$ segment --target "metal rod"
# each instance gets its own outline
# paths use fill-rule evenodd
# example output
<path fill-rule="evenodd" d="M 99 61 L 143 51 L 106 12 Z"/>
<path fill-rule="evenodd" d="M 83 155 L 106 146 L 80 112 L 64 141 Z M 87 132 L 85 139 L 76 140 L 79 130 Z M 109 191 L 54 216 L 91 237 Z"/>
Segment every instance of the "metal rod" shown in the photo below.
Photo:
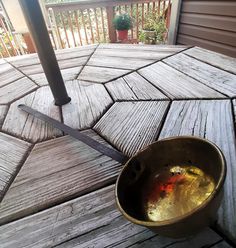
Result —
<path fill-rule="evenodd" d="M 19 0 L 28 27 L 31 35 L 36 47 L 38 55 L 40 60 L 51 89 L 53 95 L 55 100 L 55 105 L 63 105 L 70 102 L 71 98 L 68 96 L 62 76 L 59 67 L 52 45 L 49 36 L 45 22 L 43 16 L 38 0 Z"/>
<path fill-rule="evenodd" d="M 121 163 L 126 163 L 129 158 L 125 155 L 118 151 L 102 144 L 88 136 L 52 118 L 30 107 L 23 104 L 19 104 L 21 105 L 18 105 L 18 108 L 39 119 L 46 122 L 60 130 L 69 135 L 81 141 L 87 145 L 98 151 L 103 154 Z"/>

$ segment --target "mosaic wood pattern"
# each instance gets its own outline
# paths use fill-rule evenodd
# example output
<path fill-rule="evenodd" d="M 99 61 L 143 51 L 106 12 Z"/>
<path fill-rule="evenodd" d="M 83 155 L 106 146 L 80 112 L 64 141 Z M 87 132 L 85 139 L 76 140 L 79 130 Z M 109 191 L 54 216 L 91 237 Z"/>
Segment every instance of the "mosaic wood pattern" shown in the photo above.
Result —
<path fill-rule="evenodd" d="M 95 130 L 112 143 L 116 147 L 124 153 L 129 156 L 131 156 L 141 149 L 149 144 L 156 139 L 158 133 L 166 110 L 168 106 L 168 101 L 145 101 L 141 102 L 118 102 L 113 105 L 100 120 L 95 126 Z"/>
<path fill-rule="evenodd" d="M 108 184 L 114 182 L 121 166 L 118 162 L 114 161 L 110 158 L 105 156 L 81 142 L 71 137 L 67 136 L 36 144 L 28 158 L 4 198 L 0 206 L 0 224 L 10 220 L 16 219 L 33 213 L 64 201 L 65 198 L 68 199 L 77 195 L 78 196 L 85 193 Z M 86 134 L 104 144 L 107 143 L 92 131 L 85 131 Z"/>
<path fill-rule="evenodd" d="M 78 78 L 80 80 L 93 82 L 100 83 L 105 83 L 112 80 L 122 76 L 130 72 L 129 70 L 118 69 L 102 67 L 85 66 L 80 74 Z"/>
<path fill-rule="evenodd" d="M 118 211 L 114 201 L 114 184 L 100 190 L 70 201 L 34 215 L 0 227 L 1 236 L 0 241 L 3 247 L 13 247 L 24 248 L 25 246 L 37 248 L 58 246 L 59 247 L 104 247 L 108 246 L 115 247 L 146 247 L 150 248 L 158 247 L 162 248 L 167 247 L 203 247 L 222 241 L 221 237 L 208 228 L 204 230 L 196 236 L 190 238 L 174 239 L 164 237 L 156 235 L 152 232 L 145 228 L 131 223 L 124 219 Z"/>
<path fill-rule="evenodd" d="M 7 132 L 11 134 L 15 135 L 23 139 L 25 139 L 31 142 L 35 142 L 44 140 L 50 138 L 56 137 L 63 134 L 60 131 L 54 128 L 50 125 L 40 120 L 28 115 L 28 114 L 18 109 L 18 104 L 24 104 L 36 109 L 41 112 L 48 115 L 53 118 L 58 119 L 56 120 L 61 120 L 59 107 L 54 105 L 54 100 L 51 92 L 48 86 L 40 88 L 36 91 L 20 99 L 12 104 L 11 105 L 4 122 L 2 129 Z"/>
<path fill-rule="evenodd" d="M 227 247 L 236 242 L 235 202 L 236 186 L 236 149 L 234 116 L 236 109 L 235 90 L 236 90 L 235 59 L 196 47 L 192 48 L 184 46 L 163 46 L 120 44 L 115 43 L 85 46 L 55 51 L 67 89 L 72 99 L 71 103 L 58 107 L 54 105 L 54 101 L 38 58 L 37 54 L 0 59 L 0 193 L 3 198 L 0 207 L 0 247 L 109 247 L 173 247 L 177 248 L 194 247 L 213 247 L 218 248 Z M 213 228 L 218 228 L 227 240 L 209 228 L 190 238 L 174 240 L 156 235 L 144 228 L 127 222 L 117 210 L 114 201 L 114 183 L 122 166 L 118 163 L 80 142 L 64 134 L 60 131 L 28 115 L 16 108 L 21 102 L 77 129 L 94 128 L 83 132 L 104 144 L 113 146 L 130 156 L 156 139 L 172 135 L 191 134 L 205 137 L 216 143 L 223 151 L 226 157 L 228 168 L 224 199 L 219 212 L 218 224 Z"/>
<path fill-rule="evenodd" d="M 189 49 L 184 52 L 185 54 L 190 55 L 190 56 L 207 63 L 232 73 L 236 74 L 236 59 L 222 54 L 211 51 L 199 47 L 195 47 L 190 49 Z"/>
<path fill-rule="evenodd" d="M 8 108 L 8 106 L 4 105 L 0 105 L 0 128 L 2 124 L 6 115 Z"/>
<path fill-rule="evenodd" d="M 82 66 L 78 66 L 80 67 L 75 67 L 64 69 L 61 70 L 61 72 L 64 82 L 72 80 L 76 78 L 80 72 L 82 68 Z M 48 85 L 48 82 L 44 73 L 40 73 L 38 74 L 34 74 L 29 77 L 37 84 L 37 85 L 42 86 Z"/>
<path fill-rule="evenodd" d="M 118 100 L 118 101 L 123 100 L 153 100 L 168 99 L 166 95 L 165 95 L 146 80 L 136 72 L 134 72 L 124 77 L 108 83 L 107 82 L 106 87 L 115 101 Z"/>
<path fill-rule="evenodd" d="M 91 127 L 113 102 L 112 101 L 104 86 L 99 84 L 95 84 L 87 82 L 79 82 L 78 80 L 74 80 L 66 83 L 66 87 L 68 92 L 68 95 L 72 98 L 71 102 L 63 106 L 62 107 L 62 111 L 64 123 L 69 126 L 76 129 L 83 129 Z"/>
<path fill-rule="evenodd" d="M 172 99 L 201 98 L 220 98 L 224 97 L 223 95 L 192 78 L 184 74 L 161 62 L 159 62 L 154 64 L 143 69 L 139 70 L 139 73 L 147 79 L 154 85 L 161 90 L 166 94 Z"/>
<path fill-rule="evenodd" d="M 236 96 L 236 75 L 227 72 L 190 57 L 184 54 L 178 54 L 174 56 L 166 59 L 164 61 L 169 65 L 197 80 L 212 88 L 229 96 L 232 97 Z"/>
<path fill-rule="evenodd" d="M 22 160 L 30 146 L 30 144 L 21 140 L 15 138 L 6 134 L 0 132 L 0 202 L 11 182 L 16 175 L 17 171 L 20 169 L 19 167 Z"/>
<path fill-rule="evenodd" d="M 28 93 L 35 89 L 35 90 L 37 89 L 37 85 L 32 81 L 25 77 L 24 77 L 4 86 L 0 88 L 0 104 L 6 104 L 10 103 L 15 100 L 18 99 Z"/>
<path fill-rule="evenodd" d="M 14 81 L 23 77 L 24 77 L 24 75 L 9 64 L 5 62 L 2 62 L 0 65 L 0 87 L 1 87 L 8 84 L 9 83 L 14 82 Z"/>

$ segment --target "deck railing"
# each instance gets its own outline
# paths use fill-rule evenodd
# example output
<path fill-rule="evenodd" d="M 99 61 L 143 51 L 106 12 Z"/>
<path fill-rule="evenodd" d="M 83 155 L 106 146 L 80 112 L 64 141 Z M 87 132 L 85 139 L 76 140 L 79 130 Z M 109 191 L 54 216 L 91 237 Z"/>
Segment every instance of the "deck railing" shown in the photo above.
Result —
<path fill-rule="evenodd" d="M 120 0 L 116 1 L 108 0 L 85 0 L 77 2 L 60 3 L 54 4 L 46 4 L 46 8 L 49 16 L 49 24 L 52 34 L 52 38 L 55 48 L 62 48 L 73 47 L 100 42 L 116 42 L 116 32 L 113 26 L 112 21 L 115 15 L 126 12 L 131 15 L 134 20 L 134 25 L 129 34 L 131 42 L 138 42 L 139 32 L 145 24 L 145 17 L 150 13 L 162 15 L 165 18 L 168 29 L 171 9 L 171 0 L 160 0 L 156 1 L 146 0 Z"/>
<path fill-rule="evenodd" d="M 0 15 L 0 58 L 13 56 L 20 55 L 27 53 L 26 47 L 23 40 L 22 35 L 20 34 L 15 33 L 9 21 L 6 17 L 1 14 Z"/>
<path fill-rule="evenodd" d="M 116 14 L 127 13 L 131 15 L 134 21 L 133 27 L 129 32 L 129 43 L 138 43 L 139 33 L 145 25 L 146 16 L 151 13 L 160 15 L 164 17 L 168 29 L 171 11 L 171 4 L 173 0 L 160 0 L 156 1 L 150 0 L 120 0 L 116 1 L 110 0 L 81 0 L 77 2 L 58 3 L 45 5 L 45 11 L 46 21 L 53 46 L 56 49 L 60 49 L 74 47 L 101 42 L 116 42 L 116 31 L 113 26 L 112 20 Z M 11 25 L 11 23 L 6 16 L 0 15 L 0 57 L 6 57 L 20 55 L 28 53 L 26 44 L 22 34 L 17 34 Z"/>

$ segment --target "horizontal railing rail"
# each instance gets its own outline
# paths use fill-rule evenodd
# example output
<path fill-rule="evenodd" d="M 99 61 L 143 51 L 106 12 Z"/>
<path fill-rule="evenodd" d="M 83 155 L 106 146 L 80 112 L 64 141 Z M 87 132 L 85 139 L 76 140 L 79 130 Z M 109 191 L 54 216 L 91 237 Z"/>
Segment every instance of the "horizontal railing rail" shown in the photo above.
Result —
<path fill-rule="evenodd" d="M 140 32 L 144 29 L 146 22 L 146 17 L 150 14 L 162 16 L 166 22 L 167 30 L 169 25 L 171 10 L 171 5 L 173 0 L 159 0 L 155 1 L 151 0 L 120 0 L 116 1 L 108 0 L 79 0 L 81 1 L 68 2 L 64 3 L 46 4 L 44 10 L 49 33 L 54 49 L 62 49 L 96 43 L 117 42 L 116 31 L 113 25 L 113 20 L 116 14 L 127 13 L 132 17 L 134 23 L 133 27 L 129 32 L 129 39 L 124 42 L 131 43 L 139 43 Z M 10 21 L 7 16 L 0 15 L 0 57 L 6 57 L 20 55 L 32 52 L 26 41 L 25 34 L 16 33 L 12 26 Z"/>
<path fill-rule="evenodd" d="M 150 0 L 117 0 L 119 1 L 105 0 L 101 1 L 97 0 L 82 0 L 84 1 L 50 4 L 46 4 L 46 8 L 49 16 L 50 29 L 52 33 L 52 38 L 55 48 L 59 48 L 74 47 L 87 44 L 91 44 L 101 42 L 116 42 L 116 32 L 113 26 L 112 20 L 116 14 L 125 13 L 125 12 L 131 15 L 134 21 L 134 27 L 129 31 L 130 43 L 138 43 L 139 33 L 145 25 L 145 17 L 151 13 L 161 15 L 165 19 L 167 27 L 168 28 L 171 11 L 171 0 L 160 0 L 156 1 Z"/>

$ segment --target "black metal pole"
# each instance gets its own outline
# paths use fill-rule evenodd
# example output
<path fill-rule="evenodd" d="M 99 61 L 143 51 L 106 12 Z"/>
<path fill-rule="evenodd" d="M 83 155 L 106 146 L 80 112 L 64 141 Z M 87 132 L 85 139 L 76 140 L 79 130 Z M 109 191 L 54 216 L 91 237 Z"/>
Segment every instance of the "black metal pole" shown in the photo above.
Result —
<path fill-rule="evenodd" d="M 39 58 L 41 62 L 43 68 L 53 95 L 55 100 L 55 105 L 62 105 L 68 103 L 72 99 L 68 95 L 65 86 L 59 67 L 52 45 L 49 36 L 45 22 L 43 16 L 38 0 L 19 0 L 28 27 L 32 38 L 35 44 Z"/>

